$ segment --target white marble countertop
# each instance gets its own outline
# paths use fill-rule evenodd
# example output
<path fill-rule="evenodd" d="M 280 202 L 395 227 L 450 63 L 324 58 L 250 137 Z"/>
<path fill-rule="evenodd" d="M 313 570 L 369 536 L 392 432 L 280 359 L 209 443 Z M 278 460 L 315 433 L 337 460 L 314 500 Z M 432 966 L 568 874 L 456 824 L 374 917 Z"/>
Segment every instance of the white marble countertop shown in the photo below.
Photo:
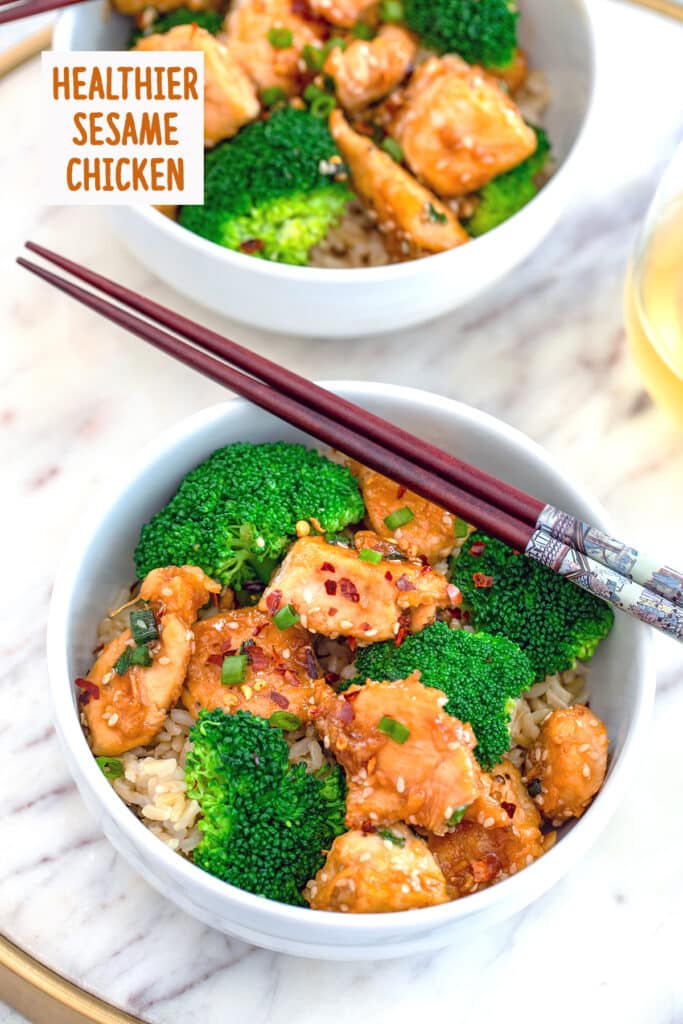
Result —
<path fill-rule="evenodd" d="M 60 755 L 45 694 L 44 625 L 55 565 L 84 503 L 101 491 L 133 450 L 175 420 L 222 397 L 220 390 L 95 318 L 12 265 L 24 239 L 32 237 L 214 325 L 220 322 L 175 296 L 133 262 L 95 211 L 41 207 L 37 63 L 33 62 L 0 83 L 2 238 L 0 242 L 0 447 L 3 470 L 4 585 L 0 599 L 0 730 L 3 754 L 0 776 L 0 926 L 7 936 L 60 973 L 152 1024 L 189 1020 L 309 1024 L 331 1007 L 337 1024 L 364 1019 L 398 1024 L 446 1012 L 463 1024 L 494 1021 L 496 1012 L 550 1012 L 554 1022 L 619 1020 L 624 1024 L 683 1022 L 683 976 L 679 962 L 679 923 L 683 914 L 683 831 L 677 773 L 683 705 L 683 656 L 673 643 L 658 638 L 658 693 L 649 748 L 631 793 L 589 856 L 550 894 L 494 931 L 473 935 L 465 947 L 396 962 L 346 965 L 303 961 L 254 949 L 208 930 L 154 893 L 114 852 L 85 811 Z M 682 563 L 683 435 L 662 417 L 642 391 L 626 345 L 620 306 L 624 274 L 635 231 L 664 163 L 683 131 L 683 31 L 668 21 L 604 0 L 595 0 L 599 34 L 600 96 L 592 136 L 594 159 L 559 227 L 540 251 L 496 291 L 436 324 L 390 337 L 331 344 L 268 336 L 223 322 L 223 329 L 314 377 L 352 376 L 410 383 L 467 400 L 511 422 L 544 444 L 607 505 L 624 536 Z M 20 1019 L 0 1006 L 0 1022 Z"/>

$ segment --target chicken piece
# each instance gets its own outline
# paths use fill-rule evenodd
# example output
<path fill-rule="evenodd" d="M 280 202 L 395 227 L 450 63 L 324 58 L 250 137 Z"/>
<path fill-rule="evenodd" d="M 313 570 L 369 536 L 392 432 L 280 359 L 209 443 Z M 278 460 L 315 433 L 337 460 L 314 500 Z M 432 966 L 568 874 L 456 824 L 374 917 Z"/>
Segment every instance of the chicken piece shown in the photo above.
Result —
<path fill-rule="evenodd" d="M 350 172 L 356 192 L 372 209 L 377 218 L 378 226 L 385 236 L 389 252 L 396 258 L 406 259 L 449 250 L 468 241 L 469 237 L 457 220 L 451 210 L 401 166 L 387 153 L 380 149 L 367 137 L 359 134 L 352 129 L 338 108 L 330 114 L 329 126 L 336 143 Z"/>
<path fill-rule="evenodd" d="M 336 26 L 349 28 L 368 17 L 374 20 L 374 9 L 378 6 L 374 0 L 327 0 L 308 0 L 308 5 L 313 14 Z"/>
<path fill-rule="evenodd" d="M 375 38 L 369 41 L 358 39 L 352 42 L 345 50 L 340 47 L 332 48 L 322 69 L 334 79 L 337 95 L 342 106 L 350 112 L 354 112 L 387 95 L 401 82 L 410 69 L 417 50 L 417 44 L 413 35 L 405 29 L 399 26 L 388 24 L 382 27 Z"/>
<path fill-rule="evenodd" d="M 245 710 L 265 718 L 278 711 L 285 710 L 298 716 L 302 723 L 307 723 L 313 699 L 313 680 L 319 673 L 317 662 L 310 643 L 310 635 L 297 625 L 281 630 L 271 622 L 270 616 L 253 608 L 240 608 L 199 622 L 194 626 L 195 646 L 181 696 L 185 706 L 196 718 L 202 709 L 222 708 L 230 712 Z M 243 643 L 248 662 L 243 683 L 234 687 L 221 684 L 221 666 L 225 655 L 241 653 Z"/>
<path fill-rule="evenodd" d="M 164 34 L 154 34 L 140 39 L 134 49 L 141 51 L 198 51 L 204 53 L 204 136 L 205 146 L 210 147 L 222 140 L 232 137 L 246 123 L 256 118 L 261 110 L 252 82 L 225 46 L 206 30 L 195 25 L 178 25 Z"/>
<path fill-rule="evenodd" d="M 425 687 L 420 681 L 418 672 L 404 680 L 381 682 L 368 681 L 363 687 L 353 686 L 342 695 L 337 695 L 322 681 L 316 682 L 316 706 L 312 716 L 325 745 L 346 770 L 348 787 L 346 823 L 351 828 L 402 821 L 423 827 L 436 834 L 443 834 L 457 808 L 474 802 L 481 788 L 479 768 L 472 752 L 476 742 L 472 729 L 444 711 L 447 698 L 439 689 Z"/>
<path fill-rule="evenodd" d="M 516 48 L 512 61 L 506 66 L 489 69 L 489 73 L 504 83 L 509 92 L 514 94 L 526 81 L 528 74 L 528 61 L 525 53 L 521 48 Z"/>
<path fill-rule="evenodd" d="M 448 902 L 445 879 L 426 843 L 401 823 L 377 832 L 349 831 L 335 839 L 323 866 L 304 891 L 304 896 L 312 909 L 356 913 L 382 913 L 414 909 Z"/>
<path fill-rule="evenodd" d="M 458 526 L 463 536 L 456 536 L 456 523 L 455 516 L 386 477 L 356 462 L 350 462 L 349 467 L 359 482 L 367 512 L 367 516 L 373 529 L 381 538 L 393 540 L 401 550 L 412 556 L 424 556 L 432 565 L 447 558 L 455 547 L 460 547 L 474 528 L 460 522 Z M 395 530 L 389 529 L 385 523 L 386 517 L 406 506 L 413 514 L 411 521 Z"/>
<path fill-rule="evenodd" d="M 408 165 L 417 177 L 442 197 L 455 197 L 474 191 L 495 177 L 517 165 L 533 153 L 538 145 L 535 133 L 525 122 L 515 104 L 492 76 L 477 66 L 471 66 L 456 56 L 431 58 L 416 71 L 405 94 L 405 100 L 392 125 L 391 132 L 402 148 Z"/>
<path fill-rule="evenodd" d="M 242 0 L 229 14 L 226 19 L 227 45 L 230 53 L 261 92 L 266 88 L 279 87 L 289 96 L 299 93 L 302 80 L 302 53 L 306 45 L 320 46 L 325 38 L 327 29 L 323 24 L 295 13 L 293 0 Z M 284 31 L 286 45 L 276 46 L 269 40 L 270 31 Z M 287 39 L 286 32 L 291 33 L 291 42 Z"/>
<path fill-rule="evenodd" d="M 553 711 L 543 724 L 539 736 L 528 752 L 525 763 L 526 782 L 535 790 L 534 800 L 546 819 L 556 826 L 571 818 L 577 818 L 581 816 L 603 784 L 607 766 L 608 736 L 604 723 L 584 705 L 578 705 Z"/>
<path fill-rule="evenodd" d="M 544 837 L 540 830 L 541 818 L 523 783 L 519 771 L 505 758 L 490 774 L 481 776 L 485 791 L 465 811 L 462 821 L 450 832 L 443 836 L 429 836 L 429 845 L 445 876 L 450 897 L 454 899 L 487 887 L 522 869 L 544 854 L 554 841 L 554 833 Z"/>
<path fill-rule="evenodd" d="M 85 716 L 91 735 L 93 752 L 97 755 L 118 755 L 137 746 L 148 744 L 161 728 L 169 710 L 178 700 L 194 644 L 192 628 L 200 608 L 207 603 L 210 594 L 218 593 L 221 587 L 195 566 L 171 567 L 152 570 L 143 582 L 139 599 L 149 602 L 154 610 L 160 636 L 150 649 L 152 664 L 148 667 L 132 665 L 120 676 L 114 669 L 115 663 L 128 647 L 135 645 L 129 628 L 107 644 L 86 677 L 99 689 L 99 697 L 90 694 L 85 707 Z"/>
<path fill-rule="evenodd" d="M 274 616 L 281 607 L 291 604 L 299 615 L 302 626 L 312 632 L 331 637 L 345 636 L 375 642 L 392 638 L 403 628 L 418 631 L 434 619 L 438 608 L 449 606 L 451 589 L 445 577 L 419 561 L 382 559 L 377 565 L 362 560 L 356 550 L 344 545 L 327 543 L 321 536 L 307 536 L 295 541 L 260 600 L 259 609 Z"/>

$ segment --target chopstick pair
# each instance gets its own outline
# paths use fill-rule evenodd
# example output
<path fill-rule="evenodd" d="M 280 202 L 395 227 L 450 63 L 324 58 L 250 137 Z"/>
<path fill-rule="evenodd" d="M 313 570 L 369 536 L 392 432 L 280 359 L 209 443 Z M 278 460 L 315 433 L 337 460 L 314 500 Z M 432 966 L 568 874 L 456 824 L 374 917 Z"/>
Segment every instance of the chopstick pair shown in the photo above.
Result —
<path fill-rule="evenodd" d="M 523 492 L 417 438 L 402 429 L 216 333 L 44 247 L 28 242 L 26 248 L 125 306 L 117 305 L 20 256 L 18 263 L 72 297 L 156 347 L 278 417 L 387 476 L 538 561 L 587 590 L 679 640 L 683 640 L 683 576 L 574 517 Z"/>
<path fill-rule="evenodd" d="M 0 25 L 23 18 L 55 10 L 78 3 L 85 0 L 0 0 Z"/>

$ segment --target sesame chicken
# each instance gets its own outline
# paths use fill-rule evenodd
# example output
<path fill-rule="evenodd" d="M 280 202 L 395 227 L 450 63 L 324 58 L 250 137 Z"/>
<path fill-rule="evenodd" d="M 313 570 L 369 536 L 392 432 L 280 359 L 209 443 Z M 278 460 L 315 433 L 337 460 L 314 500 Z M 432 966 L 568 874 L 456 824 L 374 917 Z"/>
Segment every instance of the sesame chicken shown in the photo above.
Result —
<path fill-rule="evenodd" d="M 460 522 L 462 536 L 456 536 L 456 517 L 450 513 L 379 473 L 356 462 L 350 462 L 349 466 L 360 484 L 368 519 L 374 531 L 383 539 L 390 539 L 403 551 L 412 556 L 424 556 L 432 565 L 447 558 L 456 546 L 460 547 L 473 528 Z M 408 508 L 414 516 L 409 522 L 394 530 L 389 529 L 385 522 L 386 517 L 403 508 Z"/>
<path fill-rule="evenodd" d="M 448 902 L 445 879 L 426 843 L 401 824 L 395 824 L 378 832 L 350 831 L 336 838 L 327 856 L 326 862 L 304 891 L 304 895 L 312 909 L 354 913 L 381 913 L 414 909 Z"/>
<path fill-rule="evenodd" d="M 447 699 L 439 689 L 425 687 L 420 681 L 418 672 L 404 680 L 381 682 L 368 681 L 363 687 L 353 686 L 338 696 L 322 681 L 316 683 L 316 704 L 313 719 L 326 747 L 346 770 L 348 787 L 346 823 L 351 828 L 359 828 L 365 824 L 380 825 L 401 821 L 423 827 L 436 834 L 444 834 L 456 809 L 473 802 L 480 792 L 480 772 L 472 751 L 476 743 L 472 729 L 442 710 Z"/>
<path fill-rule="evenodd" d="M 280 87 L 287 95 L 292 96 L 298 92 L 302 83 L 302 56 L 305 45 L 320 46 L 328 33 L 323 23 L 296 13 L 293 0 L 242 0 L 228 13 L 225 24 L 228 49 L 233 57 L 261 92 L 267 88 Z M 278 30 L 284 31 L 287 45 L 277 46 L 269 39 L 269 33 Z M 286 33 L 292 34 L 290 42 Z"/>
<path fill-rule="evenodd" d="M 358 39 L 350 43 L 345 50 L 341 47 L 332 48 L 322 69 L 334 79 L 337 96 L 342 106 L 349 112 L 356 112 L 387 95 L 400 84 L 412 65 L 417 49 L 417 44 L 413 35 L 405 29 L 399 26 L 389 24 L 382 26 L 375 38 L 369 41 Z"/>
<path fill-rule="evenodd" d="M 297 624 L 282 630 L 272 623 L 270 616 L 253 608 L 240 608 L 198 622 L 194 627 L 195 649 L 190 661 L 181 697 L 186 707 L 196 718 L 201 710 L 221 708 L 231 713 L 241 709 L 268 719 L 276 711 L 285 710 L 299 717 L 302 724 L 308 721 L 313 693 L 313 681 L 319 671 L 308 633 Z M 226 686 L 221 683 L 222 661 L 227 656 L 243 652 L 248 659 L 241 685 Z"/>
<path fill-rule="evenodd" d="M 315 535 L 299 538 L 293 545 L 260 600 L 259 609 L 274 616 L 283 606 L 292 605 L 305 629 L 329 637 L 345 636 L 371 642 L 391 639 L 408 630 L 417 631 L 433 620 L 438 609 L 450 604 L 448 580 L 419 560 L 384 558 L 376 564 L 363 560 L 356 549 L 342 544 L 332 544 Z"/>
<path fill-rule="evenodd" d="M 608 737 L 604 723 L 587 707 L 577 704 L 571 707 L 554 710 L 544 722 L 539 735 L 528 752 L 525 763 L 526 782 L 535 792 L 534 800 L 544 817 L 557 826 L 571 818 L 577 818 L 582 815 L 604 782 L 607 765 Z"/>
<path fill-rule="evenodd" d="M 218 593 L 222 587 L 204 574 L 201 569 L 191 566 L 171 566 L 151 571 L 142 584 L 139 599 L 149 602 L 155 614 L 159 638 L 150 648 L 152 662 L 150 666 L 131 665 L 120 675 L 115 669 L 115 664 L 128 648 L 134 646 L 131 630 L 127 629 L 107 644 L 86 677 L 99 689 L 99 697 L 89 694 L 84 713 L 91 736 L 93 752 L 97 755 L 117 755 L 138 746 L 149 743 L 163 726 L 169 710 L 178 699 L 194 644 L 192 628 L 200 608 L 207 603 L 210 594 Z"/>
<path fill-rule="evenodd" d="M 495 177 L 516 166 L 533 153 L 537 145 L 536 134 L 525 122 L 515 104 L 492 76 L 477 66 L 471 66 L 456 56 L 432 57 L 418 68 L 405 92 L 404 101 L 391 126 L 391 133 L 402 147 L 408 165 L 420 180 L 442 197 L 457 197 L 478 189 Z"/>
<path fill-rule="evenodd" d="M 444 836 L 429 836 L 429 845 L 446 878 L 450 898 L 455 899 L 477 890 L 485 888 L 526 867 L 545 852 L 554 841 L 554 834 L 544 836 L 540 830 L 541 818 L 523 783 L 518 769 L 505 758 L 491 773 L 482 775 L 483 791 L 467 808 L 461 821 Z"/>
<path fill-rule="evenodd" d="M 468 241 L 469 237 L 451 210 L 389 155 L 375 145 L 371 139 L 353 130 L 338 108 L 330 114 L 329 126 L 334 139 L 350 172 L 354 188 L 362 200 L 370 207 L 377 219 L 378 227 L 384 233 L 388 250 L 397 258 L 402 259 L 449 250 Z"/>
<path fill-rule="evenodd" d="M 224 45 L 206 30 L 193 24 L 176 26 L 164 34 L 155 34 L 141 38 L 133 49 L 140 51 L 198 51 L 204 53 L 204 144 L 209 147 L 236 134 L 241 127 L 258 116 L 260 107 L 254 87 L 249 78 Z"/>
<path fill-rule="evenodd" d="M 378 4 L 372 0 L 324 0 L 308 0 L 308 5 L 313 14 L 336 26 L 350 28 L 365 17 L 374 17 L 374 10 Z"/>

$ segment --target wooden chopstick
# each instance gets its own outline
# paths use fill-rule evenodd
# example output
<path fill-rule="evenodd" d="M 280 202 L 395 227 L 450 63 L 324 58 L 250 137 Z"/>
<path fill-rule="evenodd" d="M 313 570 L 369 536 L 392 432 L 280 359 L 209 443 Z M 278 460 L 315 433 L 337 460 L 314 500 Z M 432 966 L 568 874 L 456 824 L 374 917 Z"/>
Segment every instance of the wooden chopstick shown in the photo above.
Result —
<path fill-rule="evenodd" d="M 78 3 L 85 2 L 85 0 L 0 0 L 0 24 L 8 23 L 23 18 L 58 9 Z"/>
<path fill-rule="evenodd" d="M 29 241 L 25 247 L 78 278 L 252 375 L 298 401 L 356 432 L 361 428 L 365 437 L 446 480 L 535 529 L 548 533 L 560 543 L 568 546 L 627 577 L 631 581 L 647 587 L 677 605 L 683 605 L 683 579 L 671 567 L 661 567 L 658 572 L 669 581 L 664 589 L 652 576 L 656 562 L 572 516 L 529 495 L 424 441 L 419 441 L 410 433 L 338 396 L 221 335 L 46 248 Z"/>
<path fill-rule="evenodd" d="M 0 79 L 44 50 L 50 48 L 53 32 L 53 25 L 48 25 L 6 48 L 0 52 Z"/>
<path fill-rule="evenodd" d="M 444 508 L 457 514 L 565 576 L 585 589 L 607 600 L 638 618 L 683 641 L 683 614 L 672 602 L 563 545 L 543 531 L 534 529 L 365 437 L 360 430 L 354 431 L 243 373 L 230 367 L 202 350 L 90 292 L 23 258 L 18 263 L 77 300 L 195 370 L 231 389 L 267 411 L 394 479 Z M 359 423 L 363 418 L 363 411 L 358 407 Z"/>
<path fill-rule="evenodd" d="M 628 0 L 629 3 L 643 8 L 658 14 L 662 14 L 678 21 L 683 21 L 683 4 L 676 3 L 674 0 Z"/>

